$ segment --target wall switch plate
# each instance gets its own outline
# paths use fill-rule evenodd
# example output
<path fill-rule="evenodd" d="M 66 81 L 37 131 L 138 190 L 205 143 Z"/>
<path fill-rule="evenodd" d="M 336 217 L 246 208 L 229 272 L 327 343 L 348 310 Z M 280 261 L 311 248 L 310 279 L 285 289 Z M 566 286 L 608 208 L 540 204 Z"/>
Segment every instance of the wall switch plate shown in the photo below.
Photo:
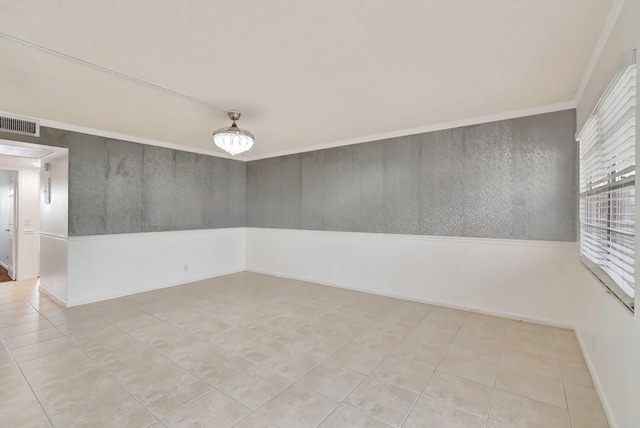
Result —
<path fill-rule="evenodd" d="M 27 218 L 25 218 L 24 221 L 24 226 L 27 227 L 31 227 L 31 219 Z"/>

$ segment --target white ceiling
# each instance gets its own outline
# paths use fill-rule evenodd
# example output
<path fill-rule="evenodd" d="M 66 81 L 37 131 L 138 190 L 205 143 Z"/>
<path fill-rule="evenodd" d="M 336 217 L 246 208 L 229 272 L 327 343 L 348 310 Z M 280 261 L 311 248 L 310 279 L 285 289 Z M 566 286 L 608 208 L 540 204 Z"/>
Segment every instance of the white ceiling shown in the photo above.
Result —
<path fill-rule="evenodd" d="M 153 0 L 38 0 L 26 1 L 0 0 L 0 32 L 11 37 L 0 37 L 0 110 L 189 147 L 194 151 L 219 152 L 210 139 L 212 130 L 230 124 L 224 113 L 205 104 L 243 111 L 239 125 L 254 133 L 257 142 L 248 157 L 255 158 L 384 133 L 572 101 L 611 6 L 611 0 L 364 0 L 161 1 Z M 33 44 L 204 102 L 196 102 L 135 82 L 39 48 Z"/>

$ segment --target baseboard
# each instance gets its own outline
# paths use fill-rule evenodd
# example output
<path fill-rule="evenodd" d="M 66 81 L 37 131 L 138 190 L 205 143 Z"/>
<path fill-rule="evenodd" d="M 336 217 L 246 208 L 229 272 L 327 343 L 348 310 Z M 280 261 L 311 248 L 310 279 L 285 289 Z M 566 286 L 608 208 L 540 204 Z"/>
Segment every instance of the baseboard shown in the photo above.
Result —
<path fill-rule="evenodd" d="M 619 428 L 610 405 L 599 378 L 596 370 L 587 350 L 586 344 L 585 344 L 579 331 L 576 328 L 575 332 L 581 351 L 584 357 L 585 361 L 604 411 L 606 417 L 607 417 L 610 428 Z"/>
<path fill-rule="evenodd" d="M 60 297 L 45 287 L 38 280 L 38 291 L 42 292 L 48 296 L 53 300 L 60 305 L 64 307 L 68 307 L 67 302 L 66 300 Z"/>
<path fill-rule="evenodd" d="M 370 294 L 427 304 L 487 315 L 495 316 L 517 321 L 524 321 L 549 326 L 573 330 L 575 326 L 556 322 L 543 318 L 529 317 L 525 317 L 512 313 L 488 310 L 480 308 L 458 305 L 454 303 L 432 300 L 415 298 L 410 296 L 388 293 L 377 292 L 362 288 L 333 283 L 329 283 L 315 280 L 310 278 L 306 278 L 283 275 L 275 275 L 270 272 L 262 271 L 251 269 L 245 271 L 254 273 L 295 280 L 308 282 L 338 288 L 349 290 L 362 292 Z"/>
<path fill-rule="evenodd" d="M 1 266 L 6 270 L 8 271 L 8 265 L 1 261 L 0 262 L 0 266 Z"/>
<path fill-rule="evenodd" d="M 222 272 L 213 276 L 207 276 L 200 278 L 191 279 L 186 283 L 173 284 L 160 287 L 151 287 L 144 289 L 138 290 L 134 293 L 127 292 L 110 294 L 96 299 L 82 299 L 73 301 L 66 307 L 73 307 L 93 303 L 139 294 L 184 285 L 190 284 L 191 283 L 205 280 L 233 274 L 243 272 L 246 270 L 242 268 Z"/>

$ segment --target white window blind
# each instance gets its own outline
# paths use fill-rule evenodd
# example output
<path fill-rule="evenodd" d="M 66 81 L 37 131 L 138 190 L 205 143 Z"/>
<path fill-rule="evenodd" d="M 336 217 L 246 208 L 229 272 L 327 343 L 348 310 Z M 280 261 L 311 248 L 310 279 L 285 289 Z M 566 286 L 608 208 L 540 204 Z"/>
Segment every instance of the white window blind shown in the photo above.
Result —
<path fill-rule="evenodd" d="M 635 156 L 636 132 L 636 66 L 634 62 L 620 68 L 578 136 L 580 143 L 580 249 L 583 262 L 624 302 L 633 309 L 635 274 L 635 188 L 636 166 Z"/>

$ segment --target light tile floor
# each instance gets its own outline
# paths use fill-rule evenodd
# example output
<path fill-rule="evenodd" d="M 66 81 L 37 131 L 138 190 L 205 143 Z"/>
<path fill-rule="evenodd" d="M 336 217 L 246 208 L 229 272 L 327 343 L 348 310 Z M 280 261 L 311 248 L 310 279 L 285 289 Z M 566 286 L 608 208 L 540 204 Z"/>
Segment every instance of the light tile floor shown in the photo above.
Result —
<path fill-rule="evenodd" d="M 0 284 L 0 426 L 5 427 L 341 427 L 502 427 L 579 428 L 608 426 L 576 339 L 572 331 L 301 282 L 248 273 L 244 273 L 68 309 L 62 308 L 37 290 L 34 282 Z"/>

